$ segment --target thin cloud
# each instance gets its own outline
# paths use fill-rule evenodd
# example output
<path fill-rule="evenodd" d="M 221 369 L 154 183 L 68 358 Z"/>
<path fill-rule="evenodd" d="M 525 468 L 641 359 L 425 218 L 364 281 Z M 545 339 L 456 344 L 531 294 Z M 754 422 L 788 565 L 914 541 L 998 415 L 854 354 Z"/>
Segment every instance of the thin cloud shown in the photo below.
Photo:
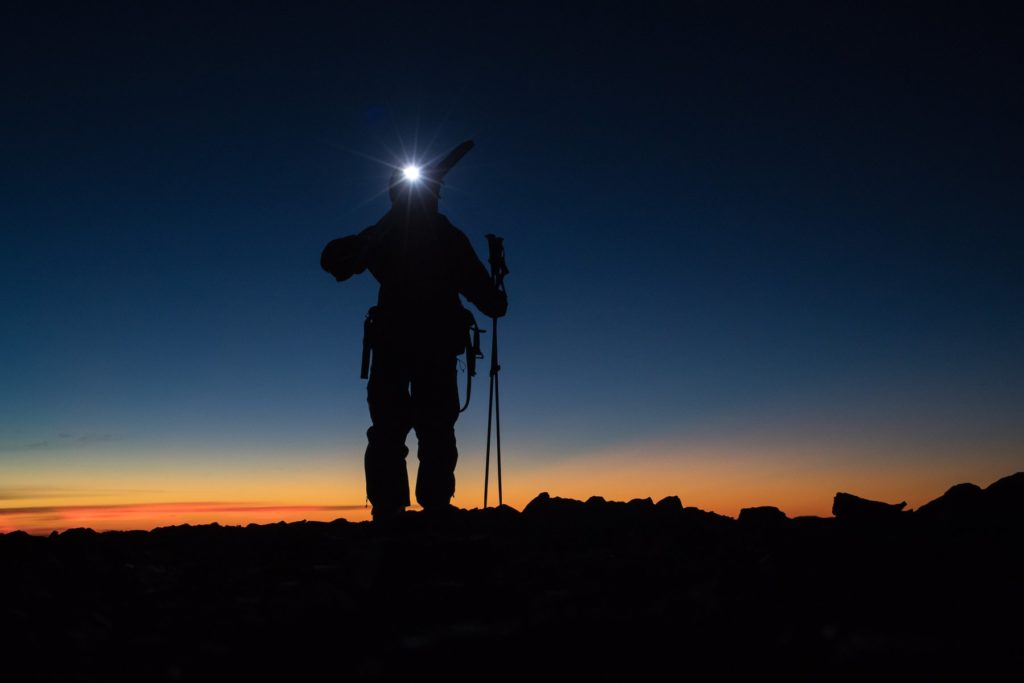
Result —
<path fill-rule="evenodd" d="M 9 488 L 0 488 L 0 501 L 57 497 L 67 494 L 60 493 L 55 489 L 46 489 L 31 487 L 11 487 Z"/>
<path fill-rule="evenodd" d="M 80 444 L 108 443 L 118 440 L 117 436 L 109 433 L 95 434 L 86 433 L 75 437 L 75 441 Z"/>
<path fill-rule="evenodd" d="M 289 514 L 304 512 L 326 512 L 362 509 L 365 505 L 279 505 L 243 502 L 229 502 L 199 501 L 195 502 L 140 503 L 115 504 L 8 507 L 0 508 L 0 516 L 15 515 L 50 514 L 91 512 L 96 513 L 139 513 L 143 514 L 164 513 L 238 513 L 257 512 L 261 513 L 278 512 Z"/>
<path fill-rule="evenodd" d="M 46 449 L 51 447 L 50 442 L 46 440 L 33 442 L 16 444 L 0 444 L 0 452 L 9 452 L 7 453 Z"/>
<path fill-rule="evenodd" d="M 30 442 L 0 444 L 0 453 L 11 453 L 41 450 L 65 450 L 80 446 L 118 442 L 121 437 L 117 434 L 105 432 L 97 432 L 75 433 L 64 432 L 57 434 L 56 439 L 46 439 Z"/>
<path fill-rule="evenodd" d="M 75 498 L 89 498 L 122 495 L 147 495 L 165 493 L 163 489 L 112 489 L 108 490 L 46 487 L 28 486 L 0 488 L 0 501 L 9 500 L 37 499 L 74 497 Z"/>

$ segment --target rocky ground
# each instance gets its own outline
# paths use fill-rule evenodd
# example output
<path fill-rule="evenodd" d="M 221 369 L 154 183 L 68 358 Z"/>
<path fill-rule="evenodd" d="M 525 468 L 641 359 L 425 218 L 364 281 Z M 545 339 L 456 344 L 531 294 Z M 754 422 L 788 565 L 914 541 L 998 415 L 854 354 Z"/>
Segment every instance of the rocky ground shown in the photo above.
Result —
<path fill-rule="evenodd" d="M 982 489 L 965 483 L 915 512 L 838 493 L 832 518 L 789 518 L 774 508 L 747 509 L 736 520 L 681 505 L 679 499 L 583 502 L 539 496 L 521 513 L 509 508 L 463 511 L 440 519 L 413 512 L 389 523 L 310 522 L 242 527 L 178 526 L 151 531 L 98 533 L 80 528 L 41 538 L 18 532 L 0 536 L 2 645 L 8 680 L 147 681 L 275 679 L 302 680 L 541 679 L 575 677 L 757 678 L 815 680 L 1003 678 L 1021 670 L 1024 614 L 1024 472 Z"/>

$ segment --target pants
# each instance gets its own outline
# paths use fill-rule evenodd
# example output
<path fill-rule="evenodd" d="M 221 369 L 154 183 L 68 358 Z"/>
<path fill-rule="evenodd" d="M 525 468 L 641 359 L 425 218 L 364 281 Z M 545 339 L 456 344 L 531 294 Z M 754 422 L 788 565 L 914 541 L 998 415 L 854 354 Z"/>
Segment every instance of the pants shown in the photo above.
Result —
<path fill-rule="evenodd" d="M 368 382 L 367 395 L 372 425 L 367 431 L 368 443 L 364 460 L 368 500 L 376 507 L 409 506 L 410 502 L 406 457 L 409 451 L 404 443 L 411 428 L 416 430 L 419 466 L 416 482 L 416 499 L 423 508 L 447 505 L 455 491 L 455 469 L 458 456 L 454 428 L 459 412 L 456 358 L 449 352 L 431 352 L 420 349 L 385 348 L 375 348 Z"/>

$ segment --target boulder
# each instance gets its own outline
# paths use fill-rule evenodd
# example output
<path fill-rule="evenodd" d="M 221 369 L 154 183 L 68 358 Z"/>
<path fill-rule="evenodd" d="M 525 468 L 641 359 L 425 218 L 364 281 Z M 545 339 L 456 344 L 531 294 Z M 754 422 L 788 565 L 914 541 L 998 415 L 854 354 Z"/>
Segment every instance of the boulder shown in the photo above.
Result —
<path fill-rule="evenodd" d="M 741 509 L 738 520 L 742 525 L 760 528 L 774 528 L 783 525 L 789 521 L 785 513 L 778 508 L 773 506 L 760 506 Z"/>
<path fill-rule="evenodd" d="M 681 511 L 683 507 L 680 498 L 677 496 L 668 496 L 656 502 L 656 508 L 663 511 Z"/>
<path fill-rule="evenodd" d="M 923 505 L 914 512 L 915 516 L 929 521 L 951 522 L 957 520 L 973 520 L 984 514 L 985 502 L 984 492 L 977 485 L 970 483 L 962 483 L 952 487 L 938 498 Z"/>
<path fill-rule="evenodd" d="M 990 514 L 1000 522 L 1021 521 L 1024 517 L 1024 472 L 1019 472 L 1001 479 L 988 486 L 984 491 Z"/>
<path fill-rule="evenodd" d="M 957 524 L 997 526 L 1015 523 L 1024 517 L 1024 471 L 1002 478 L 983 489 L 972 483 L 964 483 L 955 485 L 938 498 L 922 506 L 914 513 L 916 517 L 929 522 L 940 522 L 944 524 Z"/>
<path fill-rule="evenodd" d="M 832 510 L 833 515 L 838 519 L 857 521 L 875 521 L 895 519 L 900 516 L 907 503 L 903 502 L 893 504 L 865 499 L 845 492 L 837 492 L 835 495 Z"/>
<path fill-rule="evenodd" d="M 542 492 L 535 497 L 524 509 L 522 514 L 528 516 L 555 514 L 562 512 L 577 512 L 582 509 L 585 504 L 581 501 L 573 499 L 556 497 L 552 497 L 546 492 Z"/>

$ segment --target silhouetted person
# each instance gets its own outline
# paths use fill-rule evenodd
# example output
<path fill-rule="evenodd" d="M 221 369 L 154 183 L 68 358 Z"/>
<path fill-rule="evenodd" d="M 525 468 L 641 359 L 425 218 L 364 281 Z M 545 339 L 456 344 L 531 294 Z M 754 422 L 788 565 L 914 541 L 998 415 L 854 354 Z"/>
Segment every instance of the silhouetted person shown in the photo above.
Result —
<path fill-rule="evenodd" d="M 367 394 L 371 419 L 365 456 L 366 489 L 374 521 L 399 515 L 410 502 L 405 440 L 411 428 L 416 430 L 419 466 L 416 482 L 416 499 L 426 512 L 448 510 L 455 491 L 455 469 L 458 456 L 454 428 L 460 410 L 456 358 L 466 347 L 469 315 L 459 299 L 461 294 L 488 317 L 504 316 L 508 298 L 496 286 L 465 235 L 437 210 L 443 170 L 425 169 L 416 180 L 401 172 L 392 175 L 389 190 L 392 207 L 376 224 L 355 235 L 330 242 L 321 256 L 322 267 L 341 281 L 368 268 L 380 284 L 378 302 L 368 317 L 364 342 L 373 347 Z"/>

